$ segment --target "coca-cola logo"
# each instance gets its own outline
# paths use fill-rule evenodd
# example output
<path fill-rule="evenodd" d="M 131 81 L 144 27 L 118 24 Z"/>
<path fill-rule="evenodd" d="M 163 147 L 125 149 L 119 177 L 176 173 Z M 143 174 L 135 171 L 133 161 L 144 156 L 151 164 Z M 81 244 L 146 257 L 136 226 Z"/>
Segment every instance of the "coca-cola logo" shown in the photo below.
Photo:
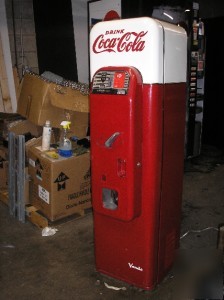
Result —
<path fill-rule="evenodd" d="M 97 54 L 104 52 L 141 52 L 145 47 L 145 40 L 143 40 L 148 31 L 144 32 L 145 31 L 140 31 L 139 33 L 135 32 L 124 32 L 124 29 L 120 30 L 112 31 L 106 31 L 106 33 L 104 34 L 100 34 L 95 40 L 92 47 L 93 52 Z M 117 37 L 110 37 L 110 34 L 114 34 L 115 33 L 119 34 L 118 33 L 122 34 L 121 36 Z"/>

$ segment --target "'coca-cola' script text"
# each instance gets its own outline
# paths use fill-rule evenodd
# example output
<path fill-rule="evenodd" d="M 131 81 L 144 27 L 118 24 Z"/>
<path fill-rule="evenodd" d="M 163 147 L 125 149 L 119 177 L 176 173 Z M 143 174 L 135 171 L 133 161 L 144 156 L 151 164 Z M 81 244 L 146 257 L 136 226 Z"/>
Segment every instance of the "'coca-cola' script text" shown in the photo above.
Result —
<path fill-rule="evenodd" d="M 95 40 L 92 47 L 93 52 L 97 54 L 99 53 L 106 52 L 141 52 L 145 47 L 145 42 L 143 38 L 147 33 L 149 31 L 143 32 L 145 31 L 142 31 L 138 33 L 134 32 L 130 32 L 124 33 L 121 37 L 111 38 L 102 34 L 99 35 Z"/>

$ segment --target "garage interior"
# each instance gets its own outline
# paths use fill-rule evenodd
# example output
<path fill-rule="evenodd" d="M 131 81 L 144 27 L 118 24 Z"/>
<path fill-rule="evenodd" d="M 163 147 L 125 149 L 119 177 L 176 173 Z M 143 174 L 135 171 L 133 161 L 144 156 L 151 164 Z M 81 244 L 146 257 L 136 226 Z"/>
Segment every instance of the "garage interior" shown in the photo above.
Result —
<path fill-rule="evenodd" d="M 204 24 L 206 40 L 205 54 L 203 114 L 200 144 L 193 154 L 188 156 L 185 152 L 181 222 L 180 246 L 174 266 L 165 279 L 152 291 L 145 291 L 99 273 L 95 270 L 93 220 L 92 209 L 87 205 L 84 211 L 55 221 L 48 220 L 41 212 L 38 220 L 32 222 L 29 216 L 30 210 L 26 211 L 26 221 L 22 222 L 10 214 L 9 204 L 6 196 L 8 189 L 3 188 L 0 198 L 0 240 L 1 256 L 0 260 L 1 294 L 3 299 L 95 299 L 154 299 L 158 300 L 211 299 L 223 299 L 223 261 L 224 186 L 224 135 L 222 90 L 223 48 L 219 35 L 224 23 L 224 5 L 222 0 L 216 0 L 212 2 L 208 1 L 196 1 L 199 5 L 199 15 Z M 0 112 L 1 146 L 7 147 L 5 126 L 17 117 L 17 99 L 24 74 L 31 76 L 39 74 L 51 75 L 58 80 L 65 78 L 64 88 L 69 89 L 74 81 L 82 84 L 72 90 L 82 96 L 86 96 L 89 83 L 88 20 L 91 3 L 97 1 L 75 0 L 58 1 L 28 0 L 11 0 L 1 4 L 1 50 L 0 62 L 5 64 L 5 71 L 0 73 L 1 85 Z M 156 9 L 168 9 L 178 13 L 185 10 L 195 2 L 177 0 L 129 1 L 121 0 L 122 18 L 128 18 L 146 16 L 152 17 Z M 88 120 L 88 112 L 83 104 L 81 112 L 75 112 L 75 118 L 81 122 L 78 133 L 85 127 L 87 137 L 89 133 Z M 43 228 L 46 224 L 51 228 L 56 230 L 53 235 L 43 236 Z M 8 70 L 13 65 L 14 89 L 12 87 Z M 32 132 L 37 136 L 42 133 L 42 126 L 38 125 Z M 0 163 L 5 166 L 5 158 L 1 155 Z M 83 95 L 79 93 L 81 89 L 86 89 Z M 0 176 L 2 182 L 5 175 Z M 4 26 L 7 22 L 7 32 Z M 59 131 L 55 129 L 56 137 Z M 56 109 L 63 109 L 60 105 Z M 22 121 L 27 121 L 24 116 Z M 87 165 L 85 175 L 88 169 Z"/>

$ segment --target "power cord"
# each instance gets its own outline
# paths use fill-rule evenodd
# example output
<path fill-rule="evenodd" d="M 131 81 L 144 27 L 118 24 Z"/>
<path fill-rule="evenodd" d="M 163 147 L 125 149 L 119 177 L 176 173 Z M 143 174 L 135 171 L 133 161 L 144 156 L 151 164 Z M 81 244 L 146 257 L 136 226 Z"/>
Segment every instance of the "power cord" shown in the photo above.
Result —
<path fill-rule="evenodd" d="M 185 237 L 190 233 L 201 233 L 201 232 L 213 229 L 214 230 L 218 231 L 220 230 L 214 227 L 208 227 L 200 230 L 190 230 L 183 234 L 180 238 L 181 239 Z"/>

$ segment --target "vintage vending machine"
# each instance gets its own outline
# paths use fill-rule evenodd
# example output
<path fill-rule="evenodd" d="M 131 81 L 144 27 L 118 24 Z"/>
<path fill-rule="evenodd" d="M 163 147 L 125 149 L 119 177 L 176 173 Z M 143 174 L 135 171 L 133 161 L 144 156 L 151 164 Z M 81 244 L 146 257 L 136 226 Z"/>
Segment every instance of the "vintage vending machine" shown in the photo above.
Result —
<path fill-rule="evenodd" d="M 147 290 L 153 289 L 164 277 L 173 265 L 179 242 L 180 232 L 182 186 L 184 155 L 184 142 L 186 95 L 187 38 L 184 28 L 146 17 L 109 21 L 97 23 L 92 29 L 90 35 L 90 64 L 91 74 L 90 119 L 92 187 L 92 193 L 94 217 L 95 257 L 97 271 L 107 275 Z"/>

